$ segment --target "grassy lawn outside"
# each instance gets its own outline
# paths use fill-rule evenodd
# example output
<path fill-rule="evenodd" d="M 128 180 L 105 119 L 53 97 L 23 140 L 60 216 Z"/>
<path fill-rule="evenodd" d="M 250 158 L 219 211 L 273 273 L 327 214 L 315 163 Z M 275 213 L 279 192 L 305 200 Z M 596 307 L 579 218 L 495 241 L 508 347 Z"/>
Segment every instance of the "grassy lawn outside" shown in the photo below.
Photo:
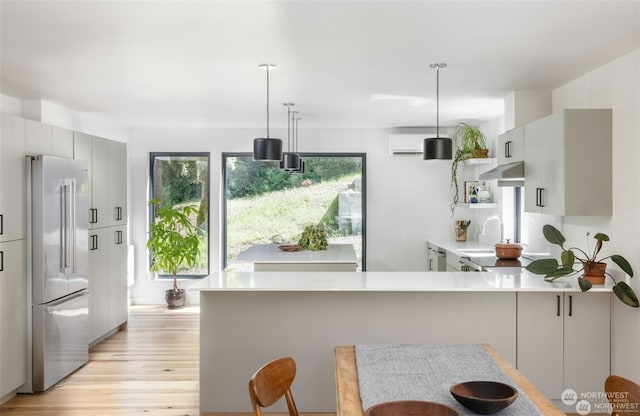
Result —
<path fill-rule="evenodd" d="M 294 189 L 271 192 L 258 197 L 238 198 L 227 201 L 227 260 L 232 259 L 253 244 L 266 244 L 270 243 L 287 244 L 296 244 L 305 225 L 318 223 L 340 191 L 345 191 L 354 179 L 361 178 L 360 174 L 354 174 L 337 179 Z"/>

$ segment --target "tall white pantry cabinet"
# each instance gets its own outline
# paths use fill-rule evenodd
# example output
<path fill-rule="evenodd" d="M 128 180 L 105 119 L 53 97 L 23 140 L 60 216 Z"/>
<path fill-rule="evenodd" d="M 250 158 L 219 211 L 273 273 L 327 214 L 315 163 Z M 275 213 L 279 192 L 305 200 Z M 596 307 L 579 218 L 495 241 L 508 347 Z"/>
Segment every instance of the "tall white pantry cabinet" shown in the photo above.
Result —
<path fill-rule="evenodd" d="M 91 277 L 89 281 L 89 290 L 91 294 L 90 309 L 90 341 L 93 345 L 127 320 L 126 310 L 127 306 L 126 243 L 126 144 L 76 132 L 74 136 L 74 159 L 88 160 L 90 169 L 89 182 L 90 205 L 89 220 L 89 250 Z M 94 296 L 96 292 L 102 296 Z"/>
<path fill-rule="evenodd" d="M 99 221 L 90 225 L 89 244 L 96 244 L 96 248 L 91 251 L 92 273 L 89 277 L 91 294 L 90 312 L 91 322 L 100 321 L 101 325 L 92 325 L 88 346 L 100 340 L 126 322 L 128 309 L 126 266 L 127 262 L 126 185 L 126 144 L 110 140 L 99 138 L 15 116 L 2 114 L 0 124 L 0 343 L 0 400 L 11 396 L 16 389 L 26 381 L 27 361 L 27 267 L 26 156 L 40 154 L 88 160 L 90 168 L 89 175 L 92 187 L 90 219 L 92 213 L 96 213 Z M 92 238 L 98 228 L 104 236 Z M 104 147 L 92 149 L 94 140 Z M 103 170 L 92 170 L 95 165 Z"/>

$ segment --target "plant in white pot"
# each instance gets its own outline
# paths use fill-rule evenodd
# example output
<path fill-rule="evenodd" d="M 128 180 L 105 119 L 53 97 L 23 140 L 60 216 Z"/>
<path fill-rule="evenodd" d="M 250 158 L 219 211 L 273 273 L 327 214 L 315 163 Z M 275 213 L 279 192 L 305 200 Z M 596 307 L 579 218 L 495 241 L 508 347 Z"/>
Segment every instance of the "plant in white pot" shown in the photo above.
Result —
<path fill-rule="evenodd" d="M 177 274 L 182 269 L 193 267 L 197 264 L 200 252 L 200 229 L 191 222 L 191 217 L 198 215 L 198 208 L 194 205 L 187 205 L 180 207 L 166 205 L 155 209 L 155 221 L 149 224 L 149 237 L 147 243 L 151 256 L 151 262 L 150 271 L 165 272 L 173 276 L 173 288 L 166 291 L 165 298 L 169 309 L 184 307 L 186 298 L 185 290 L 178 287 L 177 280 Z M 152 199 L 149 204 L 159 206 L 159 199 Z"/>
<path fill-rule="evenodd" d="M 604 242 L 609 241 L 609 237 L 602 233 L 596 233 L 594 237 L 596 243 L 592 253 L 588 245 L 586 251 L 576 247 L 564 248 L 566 240 L 562 233 L 552 225 L 546 224 L 543 228 L 543 235 L 548 242 L 559 246 L 562 250 L 560 264 L 555 258 L 534 260 L 525 269 L 535 274 L 545 275 L 545 280 L 552 281 L 563 276 L 574 274 L 583 273 L 578 279 L 579 286 L 583 292 L 588 291 L 595 284 L 603 284 L 606 274 L 615 282 L 611 273 L 606 273 L 606 265 L 605 260 L 610 259 L 625 273 L 633 278 L 633 270 L 630 264 L 623 256 L 615 254 L 605 257 L 598 257 Z M 618 281 L 613 287 L 613 292 L 626 305 L 638 308 L 640 304 L 636 295 L 632 288 L 625 281 Z M 575 264 L 580 264 L 583 268 L 574 269 Z"/>

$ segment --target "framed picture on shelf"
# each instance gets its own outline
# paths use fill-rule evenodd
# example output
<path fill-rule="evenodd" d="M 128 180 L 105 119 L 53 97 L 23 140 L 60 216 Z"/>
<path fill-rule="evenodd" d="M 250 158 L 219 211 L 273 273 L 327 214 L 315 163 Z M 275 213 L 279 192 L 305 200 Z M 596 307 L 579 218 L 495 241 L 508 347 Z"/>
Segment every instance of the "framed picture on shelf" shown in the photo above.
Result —
<path fill-rule="evenodd" d="M 464 203 L 478 203 L 478 193 L 479 181 L 464 181 L 464 188 L 465 191 L 464 196 Z"/>

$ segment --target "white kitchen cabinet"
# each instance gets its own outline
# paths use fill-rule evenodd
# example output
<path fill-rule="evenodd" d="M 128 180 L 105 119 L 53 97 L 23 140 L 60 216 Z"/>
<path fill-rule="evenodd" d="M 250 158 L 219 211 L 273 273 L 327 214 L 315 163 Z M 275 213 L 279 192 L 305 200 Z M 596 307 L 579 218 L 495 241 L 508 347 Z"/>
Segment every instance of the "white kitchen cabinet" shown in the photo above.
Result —
<path fill-rule="evenodd" d="M 26 261 L 26 240 L 16 240 L 14 241 L 0 243 L 0 397 L 6 396 L 26 382 L 27 369 L 27 296 Z"/>
<path fill-rule="evenodd" d="M 502 165 L 517 162 L 524 161 L 525 151 L 525 134 L 524 127 L 520 127 L 508 131 L 498 136 L 496 154 L 497 152 L 497 157 L 498 165 Z"/>
<path fill-rule="evenodd" d="M 33 156 L 42 155 L 52 155 L 52 126 L 28 119 L 25 120 L 26 126 L 25 140 L 26 140 L 25 150 L 27 155 Z"/>
<path fill-rule="evenodd" d="M 89 232 L 89 261 L 90 265 L 89 288 L 90 296 L 89 319 L 90 325 L 89 338 L 90 344 L 98 340 L 109 331 L 109 252 L 109 241 L 110 235 L 108 227 L 99 229 L 94 229 Z"/>
<path fill-rule="evenodd" d="M 114 141 L 109 141 L 108 146 L 108 208 L 108 226 L 126 224 L 127 220 L 127 147 L 125 143 Z"/>
<path fill-rule="evenodd" d="M 26 193 L 25 128 L 25 122 L 23 118 L 7 115 L 1 115 L 0 146 L 0 242 L 22 239 L 26 238 Z"/>
<path fill-rule="evenodd" d="M 109 244 L 108 300 L 108 322 L 110 329 L 115 328 L 128 320 L 128 297 L 127 274 L 127 242 L 126 225 L 120 226 L 108 227 L 110 239 Z"/>
<path fill-rule="evenodd" d="M 88 161 L 89 171 L 89 178 L 88 176 L 90 198 L 89 219 L 89 229 L 100 228 L 108 225 L 108 220 L 110 213 L 108 206 L 108 156 L 109 140 L 81 133 L 74 132 L 74 159 L 84 160 Z"/>
<path fill-rule="evenodd" d="M 52 140 L 52 155 L 54 156 L 67 158 L 72 159 L 73 157 L 73 131 L 66 129 L 58 127 L 53 126 L 52 129 L 51 142 Z"/>
<path fill-rule="evenodd" d="M 612 111 L 608 109 L 568 109 L 525 125 L 525 211 L 530 212 L 565 216 L 612 215 Z"/>
<path fill-rule="evenodd" d="M 611 293 L 584 293 L 539 293 L 519 292 L 517 306 L 517 369 L 521 372 L 547 397 L 553 400 L 559 400 L 564 389 L 574 389 L 577 393 L 601 391 L 605 379 L 610 373 L 610 325 Z"/>

